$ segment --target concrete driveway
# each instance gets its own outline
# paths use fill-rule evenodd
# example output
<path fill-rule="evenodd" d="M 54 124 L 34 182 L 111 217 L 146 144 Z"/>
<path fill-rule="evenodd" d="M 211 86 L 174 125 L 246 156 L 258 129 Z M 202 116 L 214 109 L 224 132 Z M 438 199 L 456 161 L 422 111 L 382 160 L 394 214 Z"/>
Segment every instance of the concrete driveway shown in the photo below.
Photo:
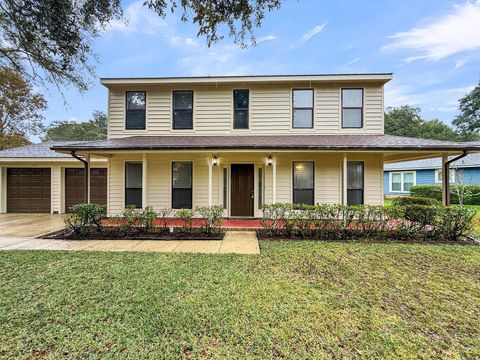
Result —
<path fill-rule="evenodd" d="M 67 215 L 41 214 L 0 214 L 0 250 L 82 250 L 105 251 L 136 251 L 161 252 L 218 253 L 260 254 L 258 241 L 255 232 L 245 231 L 228 231 L 223 240 L 170 240 L 166 241 L 150 240 L 68 240 L 36 239 L 40 236 L 64 228 L 64 220 Z"/>

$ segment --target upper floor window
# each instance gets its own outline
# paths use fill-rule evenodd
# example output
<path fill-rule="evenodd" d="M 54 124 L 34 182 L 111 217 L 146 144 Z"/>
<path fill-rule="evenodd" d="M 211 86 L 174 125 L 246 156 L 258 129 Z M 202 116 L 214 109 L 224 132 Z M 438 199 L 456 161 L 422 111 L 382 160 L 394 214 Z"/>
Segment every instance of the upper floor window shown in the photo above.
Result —
<path fill-rule="evenodd" d="M 249 129 L 249 90 L 234 90 L 233 94 L 234 100 L 234 120 L 233 129 Z"/>
<path fill-rule="evenodd" d="M 304 162 L 293 162 L 293 203 L 298 204 L 303 204 L 314 205 L 314 161 L 306 161 Z"/>
<path fill-rule="evenodd" d="M 173 91 L 173 129 L 193 129 L 193 91 L 185 91 Z"/>
<path fill-rule="evenodd" d="M 313 101 L 314 93 L 313 89 L 293 89 L 293 128 L 313 128 Z"/>
<path fill-rule="evenodd" d="M 146 91 L 127 91 L 126 94 L 126 117 L 125 128 L 128 130 L 144 130 L 146 122 Z"/>
<path fill-rule="evenodd" d="M 363 89 L 342 89 L 342 128 L 363 128 Z"/>

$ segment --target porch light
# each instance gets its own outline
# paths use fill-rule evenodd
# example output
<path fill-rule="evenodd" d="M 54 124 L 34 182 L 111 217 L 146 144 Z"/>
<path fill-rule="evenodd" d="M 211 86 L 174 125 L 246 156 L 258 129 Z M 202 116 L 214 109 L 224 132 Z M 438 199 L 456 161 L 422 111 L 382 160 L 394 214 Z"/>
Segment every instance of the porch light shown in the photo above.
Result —
<path fill-rule="evenodd" d="M 218 164 L 218 160 L 216 156 L 213 156 L 212 159 L 212 165 L 215 166 Z"/>
<path fill-rule="evenodd" d="M 267 159 L 267 166 L 271 166 L 273 161 L 272 158 L 272 156 L 268 156 Z"/>

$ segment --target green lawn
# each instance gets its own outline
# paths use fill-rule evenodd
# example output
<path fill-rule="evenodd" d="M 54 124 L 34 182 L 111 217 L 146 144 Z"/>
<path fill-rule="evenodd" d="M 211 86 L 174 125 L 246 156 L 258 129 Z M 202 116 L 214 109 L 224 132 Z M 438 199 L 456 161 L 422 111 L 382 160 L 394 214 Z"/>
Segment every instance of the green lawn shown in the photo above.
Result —
<path fill-rule="evenodd" d="M 0 252 L 0 358 L 113 358 L 118 356 L 128 358 L 349 358 L 480 358 L 480 247 L 439 245 L 327 243 L 323 242 L 261 242 L 262 254 L 258 256 L 230 255 L 23 251 Z"/>

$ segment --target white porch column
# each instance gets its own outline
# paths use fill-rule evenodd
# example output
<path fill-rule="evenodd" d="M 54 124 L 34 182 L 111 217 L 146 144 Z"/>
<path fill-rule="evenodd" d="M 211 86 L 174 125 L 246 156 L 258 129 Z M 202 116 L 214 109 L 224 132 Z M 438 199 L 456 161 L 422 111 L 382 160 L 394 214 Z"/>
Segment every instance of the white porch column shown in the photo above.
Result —
<path fill-rule="evenodd" d="M 6 168 L 0 166 L 0 213 L 5 213 L 6 211 Z"/>
<path fill-rule="evenodd" d="M 442 204 L 447 207 L 450 203 L 450 193 L 449 174 L 449 168 L 446 168 L 446 163 L 448 160 L 448 154 L 443 153 L 442 156 Z"/>
<path fill-rule="evenodd" d="M 210 154 L 207 159 L 208 163 L 208 205 L 211 206 L 213 205 L 213 170 L 212 157 Z"/>
<path fill-rule="evenodd" d="M 87 203 L 90 203 L 91 195 L 91 189 L 90 191 L 91 185 L 91 159 L 89 154 L 86 155 L 86 160 L 88 164 L 87 173 Z"/>
<path fill-rule="evenodd" d="M 277 191 L 276 187 L 277 189 L 276 183 L 277 185 L 277 170 L 276 172 L 277 160 L 276 155 L 272 155 L 272 203 L 274 204 L 277 202 L 276 197 Z"/>
<path fill-rule="evenodd" d="M 149 205 L 148 204 L 148 167 L 147 154 L 143 152 L 142 157 L 142 207 L 144 208 Z"/>
<path fill-rule="evenodd" d="M 343 206 L 348 204 L 347 198 L 348 200 L 347 183 L 348 178 L 347 180 L 348 165 L 347 167 L 348 162 L 348 158 L 346 153 L 343 154 L 342 167 L 342 202 Z"/>

